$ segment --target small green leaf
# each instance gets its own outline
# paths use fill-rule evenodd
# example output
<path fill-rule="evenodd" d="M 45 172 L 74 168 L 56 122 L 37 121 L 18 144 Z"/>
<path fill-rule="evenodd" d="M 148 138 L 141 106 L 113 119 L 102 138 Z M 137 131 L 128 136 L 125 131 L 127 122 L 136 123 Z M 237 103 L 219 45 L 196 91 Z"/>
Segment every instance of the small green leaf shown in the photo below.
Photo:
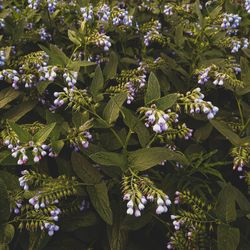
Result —
<path fill-rule="evenodd" d="M 92 186 L 87 186 L 87 190 L 89 194 L 90 200 L 93 206 L 100 216 L 107 224 L 112 225 L 113 221 L 112 215 L 112 211 L 110 205 L 108 193 L 108 190 L 106 184 L 103 182 Z"/>
<path fill-rule="evenodd" d="M 0 224 L 7 222 L 10 216 L 10 206 L 9 202 L 8 193 L 6 186 L 3 180 L 1 178 L 0 180 Z"/>
<path fill-rule="evenodd" d="M 114 78 L 114 77 L 117 73 L 118 61 L 118 57 L 116 53 L 115 52 L 111 52 L 110 54 L 109 61 L 105 66 L 103 73 L 103 76 L 104 74 L 106 80 L 108 80 Z"/>
<path fill-rule="evenodd" d="M 176 103 L 177 99 L 177 94 L 175 93 L 171 94 L 170 94 L 163 97 L 157 100 L 156 103 L 157 107 L 162 110 L 165 110 L 171 107 Z"/>
<path fill-rule="evenodd" d="M 119 113 L 123 104 L 127 98 L 127 94 L 125 93 L 121 93 L 111 97 L 111 98 L 104 109 L 103 114 L 104 119 L 110 124 L 114 123 L 117 119 L 119 115 Z"/>
<path fill-rule="evenodd" d="M 125 156 L 122 154 L 115 153 L 111 152 L 98 152 L 94 154 L 91 154 L 89 157 L 95 162 L 102 165 L 107 166 L 119 166 L 122 170 L 126 169 L 127 164 L 127 160 Z"/>
<path fill-rule="evenodd" d="M 228 225 L 222 224 L 218 226 L 217 231 L 217 242 L 218 250 L 237 250 L 238 248 L 239 243 L 240 239 L 240 232 L 238 228 L 235 228 Z"/>
<path fill-rule="evenodd" d="M 103 87 L 104 83 L 104 80 L 102 72 L 100 65 L 98 65 L 95 70 L 95 74 L 91 84 L 90 89 L 91 94 L 95 97 Z"/>
<path fill-rule="evenodd" d="M 20 94 L 20 92 L 16 90 L 15 90 L 11 87 L 9 88 L 7 88 L 0 91 L 0 108 L 4 107 L 4 106 L 12 101 L 17 98 Z"/>
<path fill-rule="evenodd" d="M 16 134 L 21 142 L 25 142 L 25 143 L 29 142 L 32 138 L 32 136 L 25 130 L 20 126 L 15 123 L 11 121 L 8 121 L 9 124 L 11 128 Z"/>
<path fill-rule="evenodd" d="M 74 171 L 77 175 L 83 182 L 88 183 L 95 184 L 100 182 L 102 178 L 102 177 L 99 171 L 96 169 L 94 167 L 85 157 L 78 153 L 74 152 L 73 151 L 71 158 L 72 166 Z"/>
<path fill-rule="evenodd" d="M 154 166 L 159 164 L 165 160 L 172 160 L 177 161 L 183 164 L 187 164 L 187 160 L 185 156 L 182 153 L 170 150 L 166 148 L 156 147 L 152 148 L 146 148 L 137 150 L 133 152 L 130 152 L 128 158 L 129 166 L 139 171 L 143 171 L 148 169 Z"/>
<path fill-rule="evenodd" d="M 147 88 L 144 101 L 145 101 L 145 104 L 149 104 L 150 103 L 154 100 L 155 100 L 159 99 L 161 95 L 160 90 L 160 85 L 157 78 L 153 72 L 151 72 L 149 76 Z"/>
<path fill-rule="evenodd" d="M 79 46 L 80 44 L 81 46 L 81 39 L 80 38 L 75 31 L 71 30 L 68 30 L 68 36 L 70 40 L 71 41 L 75 44 Z"/>
<path fill-rule="evenodd" d="M 54 152 L 58 155 L 61 151 L 64 146 L 64 141 L 62 140 L 56 140 L 58 141 L 53 141 L 51 144 L 51 146 L 53 150 L 53 152 Z"/>

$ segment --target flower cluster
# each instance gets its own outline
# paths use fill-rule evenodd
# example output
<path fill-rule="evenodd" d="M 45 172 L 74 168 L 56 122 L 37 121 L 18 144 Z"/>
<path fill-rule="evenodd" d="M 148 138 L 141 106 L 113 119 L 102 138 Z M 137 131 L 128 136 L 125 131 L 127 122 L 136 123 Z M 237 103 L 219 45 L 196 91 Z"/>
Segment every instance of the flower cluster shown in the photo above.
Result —
<path fill-rule="evenodd" d="M 249 47 L 249 40 L 247 38 L 243 38 L 242 41 L 242 42 L 239 40 L 232 40 L 232 48 L 231 52 L 233 53 L 237 53 L 241 47 L 242 48 L 245 49 Z"/>
<path fill-rule="evenodd" d="M 84 7 L 80 8 L 80 10 L 85 21 L 92 20 L 94 17 L 93 9 L 93 5 L 91 4 L 90 3 L 88 7 Z"/>
<path fill-rule="evenodd" d="M 127 215 L 133 215 L 133 214 L 137 217 L 141 216 L 141 212 L 145 207 L 148 201 L 151 202 L 156 202 L 157 206 L 156 210 L 156 214 L 160 214 L 168 212 L 168 206 L 170 206 L 171 202 L 168 196 L 164 192 L 159 189 L 155 187 L 152 181 L 146 177 L 139 176 L 134 173 L 130 176 L 124 176 L 122 184 L 123 186 L 123 195 L 124 193 L 123 200 L 127 201 Z"/>
<path fill-rule="evenodd" d="M 237 34 L 238 30 L 237 27 L 238 29 L 241 19 L 241 17 L 239 15 L 235 14 L 231 14 L 225 13 L 223 19 L 223 21 L 221 25 L 221 28 L 227 31 L 227 34 Z"/>
<path fill-rule="evenodd" d="M 203 100 L 205 96 L 201 93 L 201 89 L 200 88 L 196 88 L 190 92 L 189 90 L 186 94 L 187 95 L 179 94 L 178 94 L 180 103 L 177 104 L 177 109 L 181 108 L 179 106 L 183 105 L 186 113 L 194 114 L 195 113 L 202 113 L 206 114 L 208 119 L 213 119 L 216 114 L 219 110 L 219 108 L 215 106 L 209 101 L 205 101 Z"/>
<path fill-rule="evenodd" d="M 250 14 L 250 0 L 245 0 L 245 8 L 248 14 Z"/>
<path fill-rule="evenodd" d="M 156 133 L 161 133 L 168 130 L 170 124 L 179 122 L 178 121 L 178 114 L 177 114 L 169 109 L 168 111 L 167 109 L 167 113 L 159 109 L 157 109 L 156 105 L 152 104 L 150 108 L 147 108 L 143 107 L 139 109 L 139 112 L 144 114 L 145 122 L 145 126 L 148 127 L 152 127 L 153 131 Z"/>
<path fill-rule="evenodd" d="M 93 46 L 93 45 L 101 48 L 105 51 L 109 51 L 109 50 L 111 46 L 110 37 L 104 33 L 103 33 L 96 31 L 87 38 L 87 45 Z"/>
<path fill-rule="evenodd" d="M 58 0 L 47 0 L 48 5 L 48 9 L 50 13 L 53 13 L 55 10 L 58 3 Z"/>
<path fill-rule="evenodd" d="M 152 21 L 148 24 L 148 28 L 146 28 L 146 34 L 144 36 L 144 42 L 145 46 L 149 46 L 150 44 L 151 43 L 156 42 L 160 43 L 164 43 L 164 39 L 161 33 L 160 32 L 161 27 L 162 27 L 161 23 L 157 20 L 158 21 Z M 142 29 L 143 32 L 144 28 L 144 26 Z"/>
<path fill-rule="evenodd" d="M 128 11 L 124 9 L 117 7 L 116 7 L 112 9 L 111 17 L 113 25 L 116 26 L 123 25 L 128 26 L 132 26 L 132 24 L 133 16 L 128 15 Z"/>
<path fill-rule="evenodd" d="M 109 20 L 110 16 L 110 7 L 106 4 L 104 4 L 100 6 L 97 11 L 97 15 L 100 21 L 101 20 L 103 22 L 107 22 Z"/>
<path fill-rule="evenodd" d="M 64 72 L 63 77 L 67 83 L 67 84 L 69 87 L 70 88 L 74 88 L 74 87 L 77 81 L 78 73 L 79 72 L 71 71 L 65 71 L 65 74 Z"/>

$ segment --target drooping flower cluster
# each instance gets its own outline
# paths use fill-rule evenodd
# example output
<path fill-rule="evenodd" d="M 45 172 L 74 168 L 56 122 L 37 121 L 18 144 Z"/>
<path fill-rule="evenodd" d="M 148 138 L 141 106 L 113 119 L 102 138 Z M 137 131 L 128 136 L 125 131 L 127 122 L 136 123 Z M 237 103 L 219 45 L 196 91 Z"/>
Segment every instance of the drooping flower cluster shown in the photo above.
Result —
<path fill-rule="evenodd" d="M 212 120 L 219 110 L 219 108 L 215 106 L 209 101 L 205 101 L 203 100 L 205 96 L 201 93 L 201 89 L 200 88 L 196 88 L 190 92 L 189 90 L 186 94 L 187 95 L 179 94 L 178 95 L 178 99 L 179 103 L 177 105 L 177 109 L 180 109 L 180 106 L 184 106 L 184 109 L 186 113 L 194 114 L 195 113 L 202 113 L 206 114 L 207 118 Z"/>
<path fill-rule="evenodd" d="M 86 122 L 78 128 L 73 128 L 69 130 L 67 138 L 69 141 L 70 145 L 74 150 L 75 151 L 79 151 L 81 147 L 85 148 L 88 148 L 89 144 L 89 140 L 90 142 L 92 140 L 92 136 L 88 130 L 92 125 L 91 126 L 91 121 L 88 121 Z"/>
<path fill-rule="evenodd" d="M 90 46 L 96 46 L 103 49 L 105 51 L 109 51 L 109 50 L 111 46 L 110 37 L 104 33 L 102 32 L 95 31 L 88 37 L 86 43 Z"/>
<path fill-rule="evenodd" d="M 127 10 L 124 9 L 119 7 L 114 7 L 116 8 L 113 8 L 110 16 L 112 20 L 113 25 L 116 26 L 123 25 L 128 26 L 132 26 L 133 23 L 132 22 L 133 18 L 134 17 L 129 15 Z"/>
<path fill-rule="evenodd" d="M 42 41 L 46 41 L 49 40 L 47 41 L 51 40 L 52 37 L 50 33 L 47 32 L 45 28 L 41 28 L 39 31 L 40 38 Z"/>
<path fill-rule="evenodd" d="M 93 19 L 94 17 L 93 9 L 93 5 L 91 4 L 90 3 L 88 7 L 84 7 L 80 8 L 81 13 L 85 21 L 88 21 Z"/>
<path fill-rule="evenodd" d="M 227 31 L 227 34 L 231 35 L 232 34 L 237 34 L 239 25 L 241 20 L 241 17 L 239 15 L 235 14 L 231 14 L 225 13 L 223 19 L 223 21 L 221 25 L 221 28 Z"/>
<path fill-rule="evenodd" d="M 233 169 L 238 171 L 241 172 L 244 170 L 249 162 L 250 158 L 250 145 L 247 143 L 241 146 L 237 146 L 233 147 L 231 151 L 231 155 L 234 159 L 233 160 Z"/>
<path fill-rule="evenodd" d="M 238 80 L 236 76 L 241 70 L 238 64 L 237 64 L 233 62 L 229 62 L 225 67 L 221 67 L 214 64 L 211 65 L 207 67 L 199 69 L 196 70 L 196 74 L 198 75 L 198 84 L 203 85 L 208 82 L 211 81 L 216 86 L 220 86 L 224 85 L 225 81 L 228 84 L 233 87 L 244 87 L 244 83 L 240 80 Z M 234 71 L 232 69 L 233 67 Z"/>
<path fill-rule="evenodd" d="M 170 4 L 166 4 L 164 7 L 163 13 L 168 16 L 173 15 L 173 8 Z"/>
<path fill-rule="evenodd" d="M 237 53 L 241 48 L 245 49 L 249 47 L 249 40 L 247 38 L 243 38 L 242 41 L 242 42 L 239 40 L 232 40 L 232 48 L 231 52 L 233 53 Z"/>
<path fill-rule="evenodd" d="M 149 22 L 147 25 L 143 25 L 147 27 L 142 27 L 142 31 L 146 30 L 146 34 L 144 36 L 144 42 L 145 46 L 149 46 L 150 44 L 155 42 L 160 43 L 164 43 L 164 40 L 162 34 L 160 32 L 162 26 L 160 22 L 157 20 Z"/>
<path fill-rule="evenodd" d="M 160 214 L 168 212 L 168 206 L 170 206 L 171 202 L 168 196 L 162 191 L 154 186 L 153 182 L 149 178 L 136 175 L 134 172 L 131 176 L 124 176 L 122 184 L 123 188 L 123 200 L 127 201 L 127 215 L 133 215 L 133 214 L 137 217 L 141 216 L 141 211 L 144 210 L 145 206 L 148 202 L 156 202 L 157 206 L 156 210 L 156 214 Z"/>

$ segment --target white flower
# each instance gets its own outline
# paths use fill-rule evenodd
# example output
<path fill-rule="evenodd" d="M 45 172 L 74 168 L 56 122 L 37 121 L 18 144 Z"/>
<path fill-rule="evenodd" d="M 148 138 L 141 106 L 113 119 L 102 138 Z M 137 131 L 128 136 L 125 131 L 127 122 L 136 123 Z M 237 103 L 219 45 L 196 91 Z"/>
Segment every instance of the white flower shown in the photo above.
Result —
<path fill-rule="evenodd" d="M 162 131 L 162 130 L 159 124 L 155 124 L 153 127 L 153 131 L 155 131 L 157 133 L 161 133 Z"/>
<path fill-rule="evenodd" d="M 163 213 L 164 211 L 164 207 L 160 205 L 161 206 L 158 206 L 156 210 L 156 214 L 158 214 L 158 215 Z"/>
<path fill-rule="evenodd" d="M 135 211 L 135 215 L 134 213 L 135 217 L 140 217 L 141 215 L 141 214 L 140 210 L 136 209 Z"/>
<path fill-rule="evenodd" d="M 157 203 L 160 207 L 160 205 L 164 205 L 164 202 L 162 198 L 160 196 L 157 200 Z"/>
<path fill-rule="evenodd" d="M 128 209 L 129 208 L 133 208 L 134 205 L 132 200 L 130 200 L 127 204 Z"/>
<path fill-rule="evenodd" d="M 133 208 L 132 209 L 131 207 L 127 209 L 127 214 L 129 215 L 133 215 L 133 211 L 134 213 Z"/>
<path fill-rule="evenodd" d="M 146 207 L 141 203 L 140 202 L 138 206 L 139 210 L 142 210 Z"/>

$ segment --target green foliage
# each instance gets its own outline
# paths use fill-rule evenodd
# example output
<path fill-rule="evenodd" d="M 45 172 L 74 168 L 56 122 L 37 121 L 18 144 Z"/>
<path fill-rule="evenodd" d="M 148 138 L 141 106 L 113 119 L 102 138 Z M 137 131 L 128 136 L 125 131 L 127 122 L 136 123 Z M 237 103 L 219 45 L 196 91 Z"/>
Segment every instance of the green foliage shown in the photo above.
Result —
<path fill-rule="evenodd" d="M 250 55 L 249 42 L 250 26 L 249 1 L 222 0 L 218 1 L 187 0 L 173 1 L 154 0 L 124 1 L 106 1 L 2 0 L 0 4 L 0 222 L 0 249 L 40 250 L 45 249 L 110 249 L 114 250 L 167 249 L 187 250 L 200 249 L 248 249 L 250 236 L 250 204 L 249 200 L 250 182 L 249 164 L 250 160 Z"/>

